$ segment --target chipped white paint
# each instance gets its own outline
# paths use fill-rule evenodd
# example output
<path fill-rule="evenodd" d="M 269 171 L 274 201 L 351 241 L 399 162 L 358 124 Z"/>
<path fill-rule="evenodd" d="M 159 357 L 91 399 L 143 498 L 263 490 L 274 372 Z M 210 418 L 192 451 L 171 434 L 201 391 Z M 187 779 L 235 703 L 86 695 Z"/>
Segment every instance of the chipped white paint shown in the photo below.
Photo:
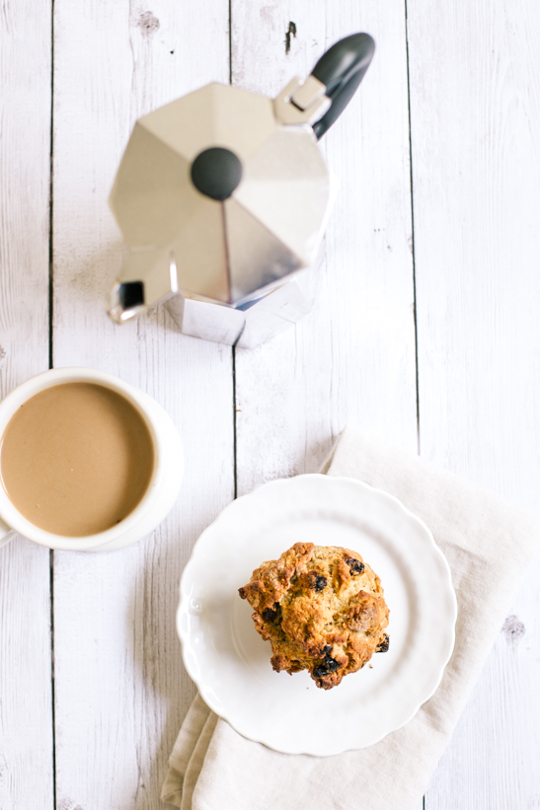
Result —
<path fill-rule="evenodd" d="M 195 7 L 164 0 L 152 4 L 54 0 L 53 364 L 88 364 L 116 374 L 156 396 L 179 426 L 186 447 L 186 481 L 176 509 L 150 539 L 120 552 L 91 555 L 54 552 L 53 580 L 56 800 L 53 793 L 49 553 L 20 539 L 1 550 L 0 689 L 0 807 L 13 810 L 52 806 L 59 810 L 156 810 L 167 757 L 194 690 L 182 667 L 174 626 L 178 578 L 194 540 L 234 493 L 233 388 L 236 384 L 237 487 L 240 494 L 269 479 L 317 469 L 342 427 L 350 420 L 414 452 L 417 446 L 416 357 L 418 361 L 420 447 L 422 454 L 533 508 L 540 482 L 538 404 L 540 175 L 537 55 L 540 43 L 540 7 L 532 0 L 494 6 L 480 2 L 431 4 L 424 0 L 342 3 L 232 0 L 232 61 L 229 65 L 229 0 L 202 0 Z M 367 30 L 377 39 L 376 57 L 356 98 L 320 144 L 341 186 L 319 261 L 320 293 L 314 311 L 297 326 L 254 352 L 237 351 L 234 366 L 231 349 L 181 336 L 164 310 L 119 328 L 104 316 L 104 297 L 122 259 L 121 237 L 107 206 L 108 192 L 133 122 L 140 115 L 213 79 L 235 85 L 274 96 L 293 74 L 306 75 L 324 49 L 343 34 Z M 51 61 L 51 7 L 10 0 L 0 9 L 0 218 L 0 382 L 3 393 L 48 365 L 48 216 Z M 523 585 L 477 687 L 426 794 L 426 810 L 504 810 L 538 807 L 540 732 L 540 601 L 538 564 Z M 409 83 L 411 108 L 412 196 L 409 133 Z"/>
<path fill-rule="evenodd" d="M 51 2 L 4 2 L 0 8 L 0 399 L 26 378 L 48 369 L 48 317 L 51 64 Z M 10 544 L 0 549 L 0 807 L 5 810 L 53 806 L 50 613 L 49 551 L 16 537 Z"/>
<path fill-rule="evenodd" d="M 183 439 L 187 469 L 179 503 L 165 522 L 146 540 L 121 552 L 94 555 L 54 553 L 56 775 L 57 808 L 107 809 L 160 808 L 159 793 L 173 741 L 195 690 L 183 669 L 174 623 L 180 573 L 197 535 L 233 497 L 232 349 L 180 336 L 164 311 L 121 327 L 111 323 L 105 314 L 105 297 L 122 259 L 121 236 L 106 202 L 120 158 L 136 118 L 212 79 L 228 81 L 228 7 L 199 2 L 196 14 L 169 0 L 147 6 L 97 0 L 82 5 L 55 1 L 54 304 L 53 352 L 55 365 L 84 364 L 110 371 L 154 396 L 174 420 Z"/>
<path fill-rule="evenodd" d="M 540 117 L 538 57 L 540 42 L 540 6 L 534 2 L 486 4 L 480 1 L 435 5 L 423 0 L 408 3 L 420 401 L 420 440 L 421 454 L 538 511 L 540 456 L 538 351 L 540 346 L 540 152 Z M 496 810 L 540 807 L 540 656 L 540 559 L 531 567 L 511 611 L 517 618 L 502 632 L 428 792 L 425 805 L 431 810 L 445 810 L 450 806 L 473 810 Z M 518 622 L 525 627 L 521 638 L 508 630 Z"/>

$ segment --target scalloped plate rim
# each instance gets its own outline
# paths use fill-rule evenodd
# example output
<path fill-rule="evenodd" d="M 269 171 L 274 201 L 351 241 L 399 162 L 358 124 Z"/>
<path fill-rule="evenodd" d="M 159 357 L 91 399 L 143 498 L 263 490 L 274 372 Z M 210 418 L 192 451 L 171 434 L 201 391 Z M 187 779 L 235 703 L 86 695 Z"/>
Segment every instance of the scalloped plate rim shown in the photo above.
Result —
<path fill-rule="evenodd" d="M 446 667 L 452 655 L 455 642 L 455 626 L 457 618 L 457 601 L 452 583 L 450 567 L 443 553 L 436 543 L 430 530 L 421 518 L 409 509 L 394 495 L 355 478 L 344 476 L 335 476 L 318 473 L 309 473 L 287 478 L 275 479 L 260 485 L 250 492 L 237 498 L 223 508 L 212 523 L 204 529 L 195 544 L 182 573 L 179 586 L 180 599 L 176 613 L 176 623 L 185 668 L 196 685 L 203 700 L 212 711 L 227 722 L 238 733 L 281 753 L 317 756 L 333 756 L 349 750 L 356 750 L 376 744 L 390 733 L 404 727 L 417 713 L 420 708 L 436 691 L 441 681 Z M 182 620 L 187 611 L 186 602 L 189 596 L 186 592 L 186 583 L 196 562 L 203 555 L 207 541 L 236 510 L 241 510 L 245 500 L 260 497 L 262 492 L 287 486 L 300 480 L 310 479 L 325 480 L 339 486 L 340 482 L 360 489 L 393 504 L 417 526 L 428 540 L 446 575 L 447 595 L 451 597 L 453 611 L 446 629 L 447 637 L 446 651 L 439 664 L 424 697 L 413 705 L 388 729 L 374 736 L 367 745 L 335 744 L 322 747 L 317 744 L 292 745 L 286 742 L 282 743 L 270 742 L 271 735 L 247 733 L 243 724 L 216 702 L 213 695 L 192 665 L 193 652 L 188 633 L 183 626 Z"/>

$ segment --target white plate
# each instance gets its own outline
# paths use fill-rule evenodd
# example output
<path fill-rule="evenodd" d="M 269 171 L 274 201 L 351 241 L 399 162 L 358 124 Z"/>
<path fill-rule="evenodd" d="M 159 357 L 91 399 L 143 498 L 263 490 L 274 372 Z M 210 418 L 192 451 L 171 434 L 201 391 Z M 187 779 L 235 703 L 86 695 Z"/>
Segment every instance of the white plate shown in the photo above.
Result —
<path fill-rule="evenodd" d="M 280 752 L 326 756 L 371 745 L 408 722 L 437 688 L 453 648 L 457 607 L 448 565 L 427 527 L 395 498 L 355 480 L 321 475 L 304 475 L 272 482 L 231 503 L 202 534 L 182 575 L 177 623 L 185 665 L 207 705 L 245 737 L 258 741 Z M 341 546 L 358 551 L 381 578 L 390 612 L 390 647 L 387 653 L 375 655 L 361 671 L 346 676 L 338 687 L 328 691 L 318 689 L 305 670 L 294 675 L 273 672 L 270 664 L 271 648 L 254 629 L 251 606 L 239 597 L 238 588 L 248 583 L 254 569 L 266 560 L 275 559 L 296 542 Z"/>

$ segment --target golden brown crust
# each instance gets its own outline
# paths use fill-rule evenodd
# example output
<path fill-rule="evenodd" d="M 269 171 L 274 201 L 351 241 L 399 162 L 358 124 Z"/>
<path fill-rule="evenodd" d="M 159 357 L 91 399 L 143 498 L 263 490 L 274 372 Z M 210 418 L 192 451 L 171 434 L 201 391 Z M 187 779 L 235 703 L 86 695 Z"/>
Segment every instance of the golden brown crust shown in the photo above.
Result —
<path fill-rule="evenodd" d="M 254 609 L 253 618 L 257 630 L 265 640 L 270 640 L 272 648 L 271 664 L 274 670 L 292 673 L 307 669 L 319 688 L 328 689 L 339 684 L 344 676 L 362 668 L 376 651 L 387 651 L 389 638 L 386 634 L 389 612 L 379 578 L 357 552 L 339 547 L 317 546 L 310 543 L 297 543 L 275 560 L 265 562 L 253 572 L 250 582 L 238 590 Z"/>

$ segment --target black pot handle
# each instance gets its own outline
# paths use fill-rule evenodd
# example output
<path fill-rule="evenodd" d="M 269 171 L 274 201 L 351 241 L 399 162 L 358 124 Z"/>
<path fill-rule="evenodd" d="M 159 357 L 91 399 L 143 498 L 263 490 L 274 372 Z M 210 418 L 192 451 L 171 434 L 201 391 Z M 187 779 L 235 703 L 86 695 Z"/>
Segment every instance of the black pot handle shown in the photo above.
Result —
<path fill-rule="evenodd" d="M 351 99 L 361 81 L 371 62 L 375 49 L 375 42 L 369 34 L 359 33 L 348 36 L 336 43 L 319 59 L 311 74 L 326 86 L 326 96 L 332 100 L 331 106 L 325 115 L 312 126 L 317 139 L 321 138 L 343 111 Z"/>

